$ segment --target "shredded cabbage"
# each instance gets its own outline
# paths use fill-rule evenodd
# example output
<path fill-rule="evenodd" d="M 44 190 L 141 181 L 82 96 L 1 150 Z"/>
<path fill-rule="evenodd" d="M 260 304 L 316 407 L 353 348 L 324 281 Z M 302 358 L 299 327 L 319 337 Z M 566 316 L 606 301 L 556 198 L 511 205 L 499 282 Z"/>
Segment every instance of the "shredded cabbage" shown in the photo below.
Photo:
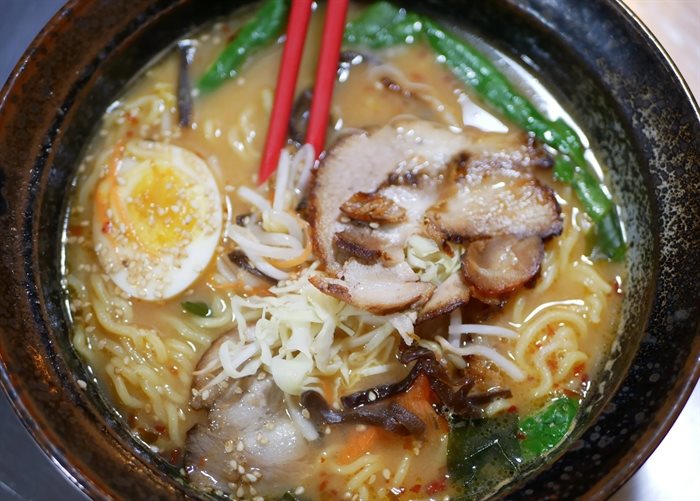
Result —
<path fill-rule="evenodd" d="M 271 374 L 277 386 L 287 394 L 299 395 L 307 389 L 317 388 L 320 376 L 336 375 L 341 377 L 345 386 L 350 387 L 363 377 L 389 372 L 398 340 L 397 331 L 404 341 L 413 342 L 414 312 L 380 316 L 369 313 L 322 293 L 309 282 L 309 277 L 318 273 L 316 262 L 295 279 L 282 282 L 278 286 L 270 288 L 270 296 L 245 298 L 233 295 L 230 305 L 236 318 L 240 342 L 224 342 L 219 350 L 222 372 L 232 378 L 240 378 L 262 368 Z"/>
<path fill-rule="evenodd" d="M 450 255 L 441 250 L 435 242 L 429 238 L 417 235 L 413 235 L 407 239 L 406 252 L 406 260 L 416 274 L 420 276 L 421 281 L 428 282 L 438 285 L 459 269 L 460 265 L 460 253 L 457 246 L 452 247 L 453 253 Z"/>

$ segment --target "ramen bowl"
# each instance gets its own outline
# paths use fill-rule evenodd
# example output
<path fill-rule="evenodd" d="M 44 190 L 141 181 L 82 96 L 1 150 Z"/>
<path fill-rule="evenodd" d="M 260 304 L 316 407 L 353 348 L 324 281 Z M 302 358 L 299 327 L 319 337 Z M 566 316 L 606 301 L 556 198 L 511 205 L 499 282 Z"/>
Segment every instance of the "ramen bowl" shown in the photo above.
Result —
<path fill-rule="evenodd" d="M 681 410 L 700 374 L 700 252 L 700 123 L 696 104 L 662 49 L 622 3 L 614 1 L 424 1 L 416 6 L 472 31 L 534 72 L 577 119 L 606 163 L 621 206 L 629 243 L 626 292 L 613 353 L 585 402 L 582 415 L 563 449 L 542 467 L 514 480 L 498 493 L 515 498 L 606 497 L 623 484 L 655 449 Z M 91 497 L 175 499 L 206 496 L 190 487 L 178 471 L 131 434 L 128 427 L 99 390 L 92 375 L 73 350 L 70 340 L 70 318 L 61 282 L 63 266 L 62 240 L 68 197 L 80 157 L 107 107 L 155 56 L 199 26 L 236 8 L 231 2 L 135 0 L 97 3 L 70 1 L 33 42 L 3 89 L 0 99 L 0 273 L 4 285 L 0 291 L 0 371 L 2 383 L 22 421 L 48 455 Z"/>

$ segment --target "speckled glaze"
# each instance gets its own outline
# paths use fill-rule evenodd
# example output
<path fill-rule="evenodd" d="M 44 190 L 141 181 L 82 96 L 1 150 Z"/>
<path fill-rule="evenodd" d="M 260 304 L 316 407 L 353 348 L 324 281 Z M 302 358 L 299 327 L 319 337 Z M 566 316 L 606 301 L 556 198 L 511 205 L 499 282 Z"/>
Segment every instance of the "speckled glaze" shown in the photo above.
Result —
<path fill-rule="evenodd" d="M 533 70 L 583 127 L 608 165 L 630 239 L 629 277 L 619 338 L 612 361 L 584 406 L 584 414 L 567 444 L 538 470 L 527 473 L 518 484 L 505 486 L 499 495 L 513 499 L 605 498 L 622 484 L 656 447 L 682 408 L 700 373 L 700 126 L 697 107 L 662 51 L 622 4 L 613 0 L 469 0 L 415 2 L 418 7 L 483 35 L 489 41 Z M 239 3 L 227 1 L 104 0 L 90 2 L 77 0 L 69 3 L 34 41 L 0 95 L 0 380 L 27 428 L 70 477 L 91 496 L 134 499 L 173 499 L 197 496 L 176 472 L 131 436 L 118 415 L 104 401 L 92 383 L 82 391 L 76 381 L 92 379 L 71 349 L 65 304 L 60 287 L 60 238 L 68 192 L 80 154 L 103 112 L 140 68 L 168 45 L 207 20 L 231 11 Z"/>

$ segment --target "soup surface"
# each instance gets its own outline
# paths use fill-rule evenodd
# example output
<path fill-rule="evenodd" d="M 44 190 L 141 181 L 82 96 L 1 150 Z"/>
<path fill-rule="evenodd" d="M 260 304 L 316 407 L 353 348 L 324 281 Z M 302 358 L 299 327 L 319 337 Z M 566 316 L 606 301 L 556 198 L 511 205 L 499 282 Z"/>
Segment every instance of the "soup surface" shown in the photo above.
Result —
<path fill-rule="evenodd" d="M 244 36 L 258 6 L 205 27 L 154 61 L 108 110 L 81 163 L 70 205 L 65 241 L 65 280 L 73 323 L 72 343 L 122 418 L 141 439 L 176 465 L 182 465 L 193 485 L 235 498 L 342 499 L 439 499 L 484 497 L 553 451 L 573 427 L 579 407 L 610 354 L 622 295 L 623 263 L 591 257 L 595 226 L 572 186 L 553 176 L 554 151 L 504 116 L 461 80 L 429 44 L 416 40 L 379 49 L 348 43 L 342 56 L 333 98 L 325 155 L 319 163 L 302 139 L 309 105 L 303 93 L 313 87 L 324 9 L 315 10 L 300 71 L 290 133 L 275 177 L 258 187 L 256 176 L 264 147 L 283 43 L 276 39 L 250 56 L 232 78 L 205 92 L 195 84 L 229 44 Z M 550 120 L 576 125 L 534 76 L 472 34 L 459 32 Z M 183 127 L 177 79 L 184 70 L 193 83 L 191 123 Z M 593 150 L 585 150 L 586 166 L 604 188 L 603 172 Z M 361 15 L 362 7 L 351 6 L 349 20 Z"/>

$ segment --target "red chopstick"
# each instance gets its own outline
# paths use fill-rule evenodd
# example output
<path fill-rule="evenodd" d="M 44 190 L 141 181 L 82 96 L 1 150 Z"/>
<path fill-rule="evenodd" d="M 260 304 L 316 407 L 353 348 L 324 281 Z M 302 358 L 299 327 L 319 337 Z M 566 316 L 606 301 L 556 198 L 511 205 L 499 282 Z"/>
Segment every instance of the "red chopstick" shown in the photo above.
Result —
<path fill-rule="evenodd" d="M 289 120 L 301 61 L 310 17 L 312 10 L 312 0 L 293 0 L 287 28 L 287 35 L 277 82 L 274 101 L 262 160 L 259 171 L 258 180 L 260 184 L 264 183 L 277 167 L 281 150 L 286 140 Z"/>
<path fill-rule="evenodd" d="M 306 139 L 306 143 L 311 144 L 317 158 L 324 149 L 330 105 L 336 78 L 339 58 L 348 6 L 348 0 L 329 0 L 326 15 L 320 55 L 312 101 Z"/>

